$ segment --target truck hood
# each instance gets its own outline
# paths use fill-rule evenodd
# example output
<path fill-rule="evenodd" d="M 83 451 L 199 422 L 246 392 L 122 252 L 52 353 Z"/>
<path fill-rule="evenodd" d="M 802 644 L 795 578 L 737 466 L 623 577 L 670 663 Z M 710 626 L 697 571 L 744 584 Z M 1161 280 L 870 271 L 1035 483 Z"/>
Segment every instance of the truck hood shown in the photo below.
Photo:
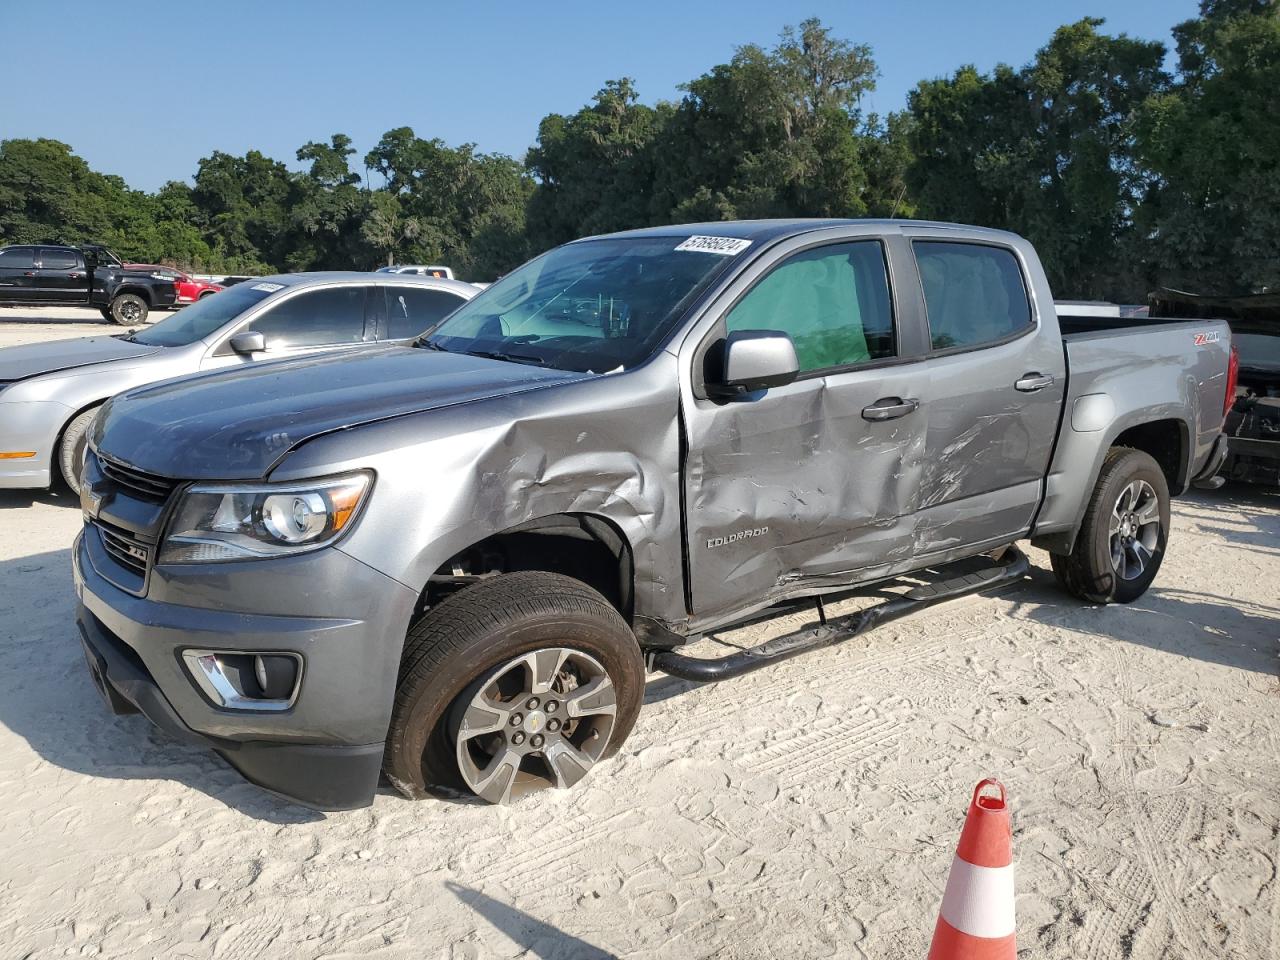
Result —
<path fill-rule="evenodd" d="M 588 375 L 405 346 L 388 346 L 352 353 L 327 354 L 252 366 L 164 382 L 124 393 L 109 401 L 95 424 L 94 444 L 100 452 L 146 472 L 179 479 L 261 479 L 290 448 L 327 432 L 470 401 L 582 378 Z"/>
<path fill-rule="evenodd" d="M 14 381 L 97 363 L 142 357 L 157 352 L 164 348 L 134 343 L 112 335 L 91 337 L 22 345 L 0 349 L 0 381 Z"/>

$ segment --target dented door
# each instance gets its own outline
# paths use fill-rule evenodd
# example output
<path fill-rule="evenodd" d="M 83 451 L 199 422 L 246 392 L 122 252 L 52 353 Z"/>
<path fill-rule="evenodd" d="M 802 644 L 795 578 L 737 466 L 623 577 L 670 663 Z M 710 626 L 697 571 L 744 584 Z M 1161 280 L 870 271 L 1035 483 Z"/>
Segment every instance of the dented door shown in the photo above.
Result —
<path fill-rule="evenodd" d="M 703 341 L 711 358 L 729 332 L 742 329 L 769 329 L 787 333 L 796 345 L 801 372 L 796 382 L 741 399 L 715 399 L 713 390 L 690 390 L 685 397 L 686 454 L 684 474 L 690 609 L 696 621 L 812 588 L 851 582 L 864 568 L 886 566 L 909 558 L 925 447 L 925 415 L 918 402 L 928 391 L 926 363 L 911 357 L 915 345 L 901 336 L 900 306 L 889 293 L 889 258 L 883 238 L 849 237 L 781 253 L 734 293 Z M 714 382 L 714 358 L 706 375 Z"/>

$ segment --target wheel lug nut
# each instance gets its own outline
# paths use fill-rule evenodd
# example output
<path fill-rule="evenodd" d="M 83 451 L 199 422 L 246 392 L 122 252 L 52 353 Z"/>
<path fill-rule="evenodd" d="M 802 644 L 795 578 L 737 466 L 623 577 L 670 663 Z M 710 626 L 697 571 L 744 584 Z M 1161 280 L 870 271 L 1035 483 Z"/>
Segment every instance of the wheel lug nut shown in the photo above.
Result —
<path fill-rule="evenodd" d="M 560 729 L 560 721 L 554 717 L 548 720 L 547 728 L 549 731 L 554 733 Z"/>
<path fill-rule="evenodd" d="M 544 737 L 540 734 L 535 734 L 530 741 L 531 745 L 535 748 L 540 748 L 544 742 Z"/>
<path fill-rule="evenodd" d="M 513 744 L 518 746 L 524 743 L 525 739 L 525 733 L 518 731 L 512 735 L 511 740 Z"/>
<path fill-rule="evenodd" d="M 544 704 L 544 710 L 548 713 L 555 713 L 558 709 L 559 705 L 557 701 L 549 700 Z"/>
<path fill-rule="evenodd" d="M 536 697 L 531 697 L 527 702 L 526 706 L 528 710 L 533 710 L 537 709 L 540 700 Z"/>
<path fill-rule="evenodd" d="M 510 724 L 513 726 L 519 726 L 523 722 L 523 718 L 522 714 L 518 713 L 513 713 L 510 718 Z"/>

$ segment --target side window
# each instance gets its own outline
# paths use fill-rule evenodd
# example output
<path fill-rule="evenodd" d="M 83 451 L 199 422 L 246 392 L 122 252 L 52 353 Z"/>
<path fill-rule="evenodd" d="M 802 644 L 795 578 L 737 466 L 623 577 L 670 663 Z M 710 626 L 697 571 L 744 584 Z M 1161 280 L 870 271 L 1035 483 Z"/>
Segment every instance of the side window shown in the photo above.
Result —
<path fill-rule="evenodd" d="M 34 267 L 34 247 L 13 247 L 5 250 L 0 250 L 0 267 L 10 269 L 28 269 Z"/>
<path fill-rule="evenodd" d="M 263 334 L 268 348 L 311 346 L 360 342 L 364 339 L 364 310 L 366 286 L 342 286 L 300 293 L 269 309 L 250 324 L 253 330 Z"/>
<path fill-rule="evenodd" d="M 795 345 L 801 373 L 892 357 L 896 354 L 892 308 L 883 245 L 875 240 L 844 243 L 804 251 L 785 260 L 756 283 L 725 317 L 727 332 L 742 330 L 774 330 L 789 333 Z"/>
<path fill-rule="evenodd" d="M 75 269 L 79 264 L 79 258 L 75 252 L 69 250 L 54 248 L 40 248 L 40 254 L 41 268 L 47 270 L 54 270 L 58 271 Z"/>
<path fill-rule="evenodd" d="M 937 350 L 995 342 L 1024 330 L 1032 324 L 1029 300 L 1017 259 L 1011 250 L 999 247 L 964 243 L 915 241 L 913 247 L 922 282 L 933 348 Z"/>
<path fill-rule="evenodd" d="M 403 339 L 418 336 L 465 302 L 460 296 L 441 290 L 422 287 L 386 287 L 388 327 L 387 339 Z"/>

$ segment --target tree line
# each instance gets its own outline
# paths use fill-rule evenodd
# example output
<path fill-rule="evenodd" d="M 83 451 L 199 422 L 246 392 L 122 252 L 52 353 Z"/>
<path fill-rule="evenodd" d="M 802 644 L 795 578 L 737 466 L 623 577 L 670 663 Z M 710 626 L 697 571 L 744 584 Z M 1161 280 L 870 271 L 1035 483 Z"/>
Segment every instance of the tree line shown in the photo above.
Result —
<path fill-rule="evenodd" d="M 1202 0 L 1198 16 L 1173 28 L 1175 67 L 1169 70 L 1165 43 L 1106 33 L 1104 20 L 1089 18 L 1058 28 L 1027 65 L 982 72 L 970 65 L 915 86 L 904 110 L 882 116 L 861 109 L 878 73 L 870 47 L 836 37 L 815 18 L 785 29 L 771 48 L 750 44 L 681 87 L 680 99 L 646 106 L 629 78 L 611 80 L 574 115 L 546 115 L 524 160 L 421 137 L 407 126 L 388 131 L 358 165 L 348 135 L 306 143 L 297 152 L 298 172 L 254 149 L 239 157 L 218 151 L 200 161 L 192 182 L 170 181 L 154 194 L 130 189 L 120 178 L 95 172 L 65 144 L 49 139 L 0 141 L 0 242 L 103 241 L 129 260 L 170 262 L 196 271 L 249 273 L 376 266 L 388 262 L 442 262 L 471 279 L 491 279 L 546 248 L 579 236 L 655 224 L 756 217 L 903 217 L 958 221 L 1015 230 L 1037 243 L 1057 296 L 1136 301 L 1157 285 L 1225 295 L 1280 288 L 1280 0 Z"/>

